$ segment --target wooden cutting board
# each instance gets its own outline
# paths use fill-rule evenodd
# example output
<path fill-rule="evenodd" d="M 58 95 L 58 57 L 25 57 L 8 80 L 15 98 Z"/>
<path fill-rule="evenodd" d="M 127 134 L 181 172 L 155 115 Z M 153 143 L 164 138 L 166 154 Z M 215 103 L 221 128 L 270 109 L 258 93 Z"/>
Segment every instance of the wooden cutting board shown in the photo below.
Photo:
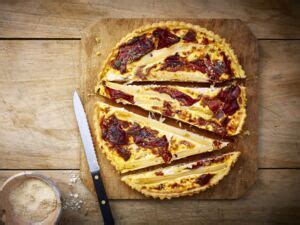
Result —
<path fill-rule="evenodd" d="M 258 144 L 258 102 L 259 102 L 257 69 L 258 65 L 258 51 L 256 38 L 246 26 L 239 20 L 213 19 L 174 19 L 172 20 L 184 21 L 199 25 L 213 31 L 226 39 L 231 45 L 238 57 L 247 75 L 246 83 L 248 104 L 247 105 L 247 118 L 243 130 L 246 132 L 234 138 L 234 143 L 229 147 L 217 153 L 226 152 L 236 150 L 242 152 L 241 156 L 229 175 L 216 186 L 206 191 L 188 198 L 205 199 L 235 199 L 241 196 L 255 183 L 257 172 Z M 102 63 L 115 45 L 122 37 L 136 28 L 144 25 L 163 20 L 164 19 L 101 19 L 87 29 L 82 40 L 81 57 L 81 62 L 82 66 L 80 92 L 85 105 L 89 122 L 91 121 L 92 115 L 92 106 L 94 101 L 99 98 L 94 95 L 94 89 Z M 101 166 L 101 172 L 107 193 L 110 199 L 144 199 L 147 198 L 135 191 L 130 189 L 127 185 L 120 181 L 120 176 L 114 169 L 99 150 L 97 150 L 97 156 Z M 92 192 L 94 189 L 83 150 L 81 148 L 81 159 L 80 168 L 82 181 Z M 143 114 L 143 112 L 135 109 L 132 110 Z M 195 132 L 202 133 L 198 129 L 194 129 Z M 194 158 L 199 158 L 199 155 Z M 93 133 L 92 135 L 95 141 Z"/>

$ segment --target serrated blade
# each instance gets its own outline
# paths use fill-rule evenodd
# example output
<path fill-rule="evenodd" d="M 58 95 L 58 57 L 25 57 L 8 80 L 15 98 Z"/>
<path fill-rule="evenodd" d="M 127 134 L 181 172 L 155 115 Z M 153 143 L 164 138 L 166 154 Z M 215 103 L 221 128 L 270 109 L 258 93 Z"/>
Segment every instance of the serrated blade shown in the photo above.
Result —
<path fill-rule="evenodd" d="M 84 109 L 79 96 L 77 92 L 75 90 L 73 97 L 73 102 L 76 119 L 78 124 L 82 142 L 84 147 L 85 153 L 89 167 L 90 171 L 93 172 L 98 171 L 99 169 L 98 161 L 97 160 L 93 143 L 91 135 L 86 116 Z"/>

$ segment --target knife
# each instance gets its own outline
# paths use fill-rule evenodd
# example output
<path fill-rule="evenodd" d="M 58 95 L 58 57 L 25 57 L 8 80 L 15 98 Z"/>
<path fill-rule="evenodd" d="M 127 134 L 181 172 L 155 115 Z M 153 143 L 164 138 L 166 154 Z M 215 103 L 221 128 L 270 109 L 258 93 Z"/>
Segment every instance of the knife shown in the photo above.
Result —
<path fill-rule="evenodd" d="M 73 97 L 73 102 L 76 118 L 79 128 L 80 133 L 86 156 L 88 164 L 92 177 L 96 192 L 100 208 L 105 225 L 113 225 L 114 221 L 107 196 L 104 187 L 100 174 L 100 168 L 98 164 L 92 139 L 85 112 L 79 96 L 75 90 Z"/>

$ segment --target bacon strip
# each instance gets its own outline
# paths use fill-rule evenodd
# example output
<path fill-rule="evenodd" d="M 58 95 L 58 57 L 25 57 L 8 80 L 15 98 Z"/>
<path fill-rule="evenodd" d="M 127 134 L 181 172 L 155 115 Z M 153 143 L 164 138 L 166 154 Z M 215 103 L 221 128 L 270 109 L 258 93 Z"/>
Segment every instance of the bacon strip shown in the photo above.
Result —
<path fill-rule="evenodd" d="M 105 90 L 109 95 L 111 100 L 116 102 L 117 99 L 123 99 L 127 101 L 132 104 L 134 104 L 134 97 L 131 95 L 125 93 L 125 92 L 118 90 L 113 89 L 106 86 L 105 89 Z"/>
<path fill-rule="evenodd" d="M 136 61 L 154 49 L 154 44 L 151 38 L 147 38 L 145 33 L 144 35 L 136 37 L 130 40 L 126 43 L 120 46 L 118 54 L 116 58 L 112 63 L 112 67 L 115 69 L 119 70 L 122 74 L 126 72 L 126 68 L 128 63 L 130 63 L 134 61 Z"/>
<path fill-rule="evenodd" d="M 168 47 L 180 41 L 180 38 L 174 34 L 172 33 L 167 29 L 157 28 L 157 29 L 153 31 L 153 35 L 157 40 L 157 48 L 155 49 L 160 49 L 166 47 Z"/>
<path fill-rule="evenodd" d="M 185 35 L 183 38 L 184 41 L 189 42 L 197 42 L 196 36 L 196 32 L 192 30 L 189 30 Z"/>
<path fill-rule="evenodd" d="M 126 145 L 128 145 L 130 136 L 133 137 L 134 143 L 140 147 L 147 148 L 153 150 L 153 153 L 158 155 L 162 157 L 165 163 L 169 162 L 172 158 L 172 154 L 168 151 L 169 145 L 168 141 L 165 135 L 161 137 L 158 137 L 158 132 L 149 128 L 145 127 L 142 128 L 141 126 L 135 123 L 134 124 L 123 121 L 118 119 L 114 116 L 110 116 L 109 118 L 103 119 L 101 124 L 102 132 L 102 137 L 105 141 L 109 142 L 112 146 L 125 161 L 129 159 L 131 155 L 130 151 L 126 149 Z"/>
<path fill-rule="evenodd" d="M 164 93 L 169 95 L 171 97 L 177 100 L 182 104 L 180 105 L 186 106 L 190 106 L 194 104 L 200 100 L 200 98 L 194 99 L 188 95 L 175 89 L 163 86 L 159 87 L 156 87 L 152 89 L 152 90 L 156 91 L 160 93 Z"/>
<path fill-rule="evenodd" d="M 207 73 L 209 77 L 212 81 L 218 81 L 220 77 L 223 73 L 227 74 L 231 77 L 235 76 L 234 75 L 233 72 L 231 68 L 231 62 L 225 54 L 224 52 L 221 52 L 222 58 L 223 56 L 223 61 L 217 61 L 219 60 L 213 61 L 211 60 L 209 55 L 207 55 L 203 58 L 201 58 L 191 61 L 187 61 L 187 57 L 182 57 L 177 53 L 174 55 L 170 56 L 165 59 L 163 64 L 160 70 L 164 70 L 172 72 L 183 71 L 199 71 L 202 73 Z"/>

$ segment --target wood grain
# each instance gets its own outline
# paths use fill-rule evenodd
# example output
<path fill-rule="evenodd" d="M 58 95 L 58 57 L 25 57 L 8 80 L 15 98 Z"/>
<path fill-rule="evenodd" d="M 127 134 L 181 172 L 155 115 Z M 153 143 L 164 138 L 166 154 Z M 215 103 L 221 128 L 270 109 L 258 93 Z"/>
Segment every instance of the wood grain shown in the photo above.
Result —
<path fill-rule="evenodd" d="M 300 41 L 264 41 L 260 43 L 260 49 L 261 57 L 259 73 L 261 73 L 260 80 L 261 99 L 260 104 L 260 119 L 261 125 L 259 142 L 261 151 L 259 162 L 260 168 L 272 168 L 276 167 L 283 168 L 300 168 L 300 116 L 299 112 L 300 106 L 300 88 L 299 69 L 300 55 Z"/>
<path fill-rule="evenodd" d="M 79 168 L 79 155 L 80 141 L 71 103 L 72 91 L 80 84 L 79 56 L 80 41 L 28 40 L 20 41 L 16 40 L 12 41 L 2 40 L 0 44 L 0 153 L 0 168 L 7 169 L 41 169 L 45 168 L 58 169 Z M 259 168 L 299 168 L 300 163 L 299 144 L 300 139 L 299 106 L 300 99 L 299 88 L 299 68 L 298 64 L 300 60 L 300 41 L 259 41 L 259 48 L 260 56 L 259 71 L 260 83 L 259 87 L 260 97 L 260 111 Z M 55 99 L 56 103 L 50 100 Z"/>
<path fill-rule="evenodd" d="M 275 170 L 259 170 L 258 179 L 255 186 L 242 198 L 238 200 L 228 200 L 224 201 L 208 200 L 197 201 L 191 200 L 180 200 L 160 201 L 148 200 L 132 201 L 112 200 L 111 205 L 117 224 L 142 224 L 161 224 L 217 224 L 221 223 L 226 225 L 245 224 L 249 225 L 256 224 L 295 224 L 294 221 L 299 221 L 300 217 L 300 209 L 299 205 L 300 197 L 298 193 L 300 188 L 300 170 Z M 96 200 L 80 181 L 74 185 L 69 185 L 69 180 L 74 172 L 77 176 L 80 171 L 39 171 L 38 172 L 50 177 L 56 182 L 62 192 L 63 202 L 70 200 L 70 193 L 79 193 L 79 199 L 83 200 L 83 204 L 80 210 L 72 210 L 69 208 L 63 211 L 62 224 L 82 225 L 89 224 L 89 225 L 98 224 L 101 220 Z M 0 176 L 0 186 L 8 177 L 18 173 L 15 171 L 1 171 Z"/>
<path fill-rule="evenodd" d="M 75 117 L 72 108 L 72 94 L 79 82 L 79 72 L 78 68 L 79 60 L 79 46 L 77 41 L 10 41 L 6 40 L 0 42 L 0 131 L 0 168 L 10 169 L 57 168 L 78 168 L 80 141 L 75 121 Z"/>
<path fill-rule="evenodd" d="M 256 39 L 246 26 L 239 20 L 229 20 L 187 19 L 183 19 L 183 21 L 199 25 L 213 31 L 226 39 L 231 45 L 238 57 L 247 75 L 246 85 L 247 89 L 247 118 L 243 129 L 249 131 L 251 135 L 239 135 L 234 139 L 234 143 L 226 151 L 239 151 L 242 153 L 234 168 L 230 171 L 230 175 L 214 188 L 192 197 L 202 199 L 234 199 L 241 196 L 254 184 L 256 177 L 258 150 L 258 109 L 257 70 L 258 52 Z M 83 98 L 87 103 L 91 100 L 94 101 L 93 97 L 94 89 L 102 63 L 111 51 L 111 50 L 120 39 L 133 30 L 147 24 L 161 21 L 161 19 L 101 19 L 86 30 L 86 34 L 82 40 L 82 56 L 81 60 L 82 66 L 82 84 Z M 113 190 L 107 192 L 109 199 L 146 199 L 143 195 L 131 189 L 120 180 L 120 176 L 115 171 L 96 144 L 97 154 L 102 170 L 102 178 L 107 190 Z M 94 190 L 94 186 L 92 182 L 85 156 L 82 152 L 80 167 L 82 180 L 90 190 Z M 95 144 L 96 140 L 93 127 L 93 104 L 88 104 L 86 110 L 94 140 Z M 111 188 L 118 186 L 117 191 Z M 141 111 L 134 110 L 135 113 L 141 113 Z M 200 130 L 195 131 L 201 135 Z M 143 114 L 147 117 L 147 112 Z"/>
<path fill-rule="evenodd" d="M 259 70 L 260 87 L 259 168 L 299 168 L 300 163 L 299 142 L 300 138 L 299 109 L 300 96 L 299 91 L 299 40 L 286 40 L 300 38 L 300 1 L 296 0 L 247 0 L 243 1 L 229 0 L 220 1 L 216 0 L 205 1 L 191 0 L 153 0 L 149 1 L 135 0 L 102 1 L 90 0 L 48 1 L 36 0 L 1 0 L 0 5 L 0 39 L 15 38 L 15 41 L 0 40 L 0 169 L 24 169 L 28 168 L 47 169 L 79 168 L 79 155 L 80 141 L 69 97 L 74 87 L 79 87 L 79 40 L 75 41 L 72 38 L 80 38 L 84 29 L 96 19 L 106 17 L 151 17 L 228 18 L 241 18 L 259 39 L 278 39 L 273 41 L 259 40 L 260 59 Z M 118 224 L 271 224 L 295 224 L 300 220 L 299 194 L 299 170 L 289 169 L 264 169 L 259 171 L 258 182 L 242 199 L 221 201 L 210 200 L 206 201 L 181 200 L 163 201 L 131 201 L 113 200 L 112 205 Z M 40 171 L 58 182 L 64 198 L 68 198 L 70 192 L 77 192 L 88 199 L 80 211 L 64 210 L 61 224 L 100 224 L 100 215 L 94 198 L 81 183 L 72 187 L 67 184 L 70 176 L 60 169 L 56 171 Z M 0 174 L 0 183 L 18 171 L 2 170 Z M 70 38 L 68 41 L 45 40 L 37 40 L 37 38 Z M 33 40 L 22 41 L 17 38 L 28 38 Z M 54 105 L 50 100 L 54 100 L 58 103 Z"/>
<path fill-rule="evenodd" d="M 176 18 L 180 17 L 185 18 L 221 18 L 234 19 L 238 18 L 247 24 L 255 35 L 259 38 L 300 38 L 300 32 L 299 27 L 300 23 L 300 5 L 298 0 L 274 0 L 270 1 L 252 0 L 241 1 L 229 0 L 224 1 L 214 0 L 207 1 L 189 0 L 180 0 L 176 1 L 168 0 L 153 0 L 149 1 L 137 0 L 98 1 L 94 0 L 51 1 L 33 0 L 24 1 L 12 0 L 3 0 L 0 4 L 0 37 L 9 38 L 21 37 L 32 38 L 80 38 L 82 31 L 98 17 L 103 18 L 107 17 L 118 18 Z"/>

